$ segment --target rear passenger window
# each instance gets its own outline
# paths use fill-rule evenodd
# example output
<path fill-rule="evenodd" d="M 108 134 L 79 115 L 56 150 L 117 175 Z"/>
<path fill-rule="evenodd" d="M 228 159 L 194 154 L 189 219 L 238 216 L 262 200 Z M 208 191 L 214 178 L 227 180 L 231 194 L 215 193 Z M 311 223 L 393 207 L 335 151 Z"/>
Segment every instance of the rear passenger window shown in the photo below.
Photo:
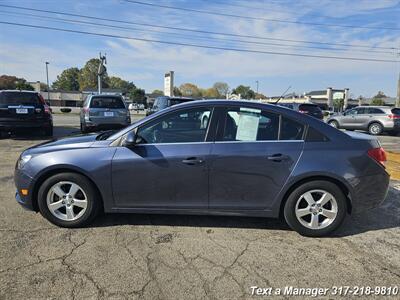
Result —
<path fill-rule="evenodd" d="M 304 125 L 283 116 L 282 117 L 280 135 L 280 140 L 301 140 L 303 139 Z"/>
<path fill-rule="evenodd" d="M 224 129 L 222 140 L 225 141 L 253 141 L 274 140 L 278 140 L 279 120 L 279 115 L 273 113 L 262 111 L 258 109 L 240 107 L 242 108 L 234 108 L 226 110 Z"/>
<path fill-rule="evenodd" d="M 330 140 L 324 135 L 315 129 L 311 127 L 309 127 L 307 131 L 306 141 L 309 142 L 325 142 Z"/>
<path fill-rule="evenodd" d="M 381 109 L 375 108 L 368 108 L 368 113 L 371 114 L 384 114 L 384 113 Z"/>

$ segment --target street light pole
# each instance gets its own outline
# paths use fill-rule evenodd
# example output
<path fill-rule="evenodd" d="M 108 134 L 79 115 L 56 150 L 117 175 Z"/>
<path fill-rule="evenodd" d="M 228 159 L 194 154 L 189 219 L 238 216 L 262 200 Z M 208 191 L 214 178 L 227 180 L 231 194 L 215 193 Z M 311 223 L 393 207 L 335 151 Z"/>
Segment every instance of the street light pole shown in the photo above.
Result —
<path fill-rule="evenodd" d="M 50 106 L 50 99 L 49 88 L 50 90 L 49 83 L 48 68 L 49 62 L 45 62 L 46 66 L 46 70 L 47 84 L 47 97 L 48 103 Z"/>
<path fill-rule="evenodd" d="M 259 82 L 257 79 L 256 84 L 256 92 L 258 95 L 259 86 Z"/>

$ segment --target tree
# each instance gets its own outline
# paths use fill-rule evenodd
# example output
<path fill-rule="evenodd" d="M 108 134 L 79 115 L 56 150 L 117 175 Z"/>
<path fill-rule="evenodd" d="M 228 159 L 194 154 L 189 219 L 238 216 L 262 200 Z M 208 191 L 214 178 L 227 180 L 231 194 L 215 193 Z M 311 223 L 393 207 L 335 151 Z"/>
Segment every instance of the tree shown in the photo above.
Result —
<path fill-rule="evenodd" d="M 94 58 L 93 58 L 88 61 L 87 61 L 85 65 L 80 71 L 79 78 L 79 82 L 80 90 L 82 90 L 90 88 L 94 88 L 98 87 L 98 79 L 97 81 L 98 68 L 101 62 L 100 59 Z M 102 86 L 107 89 L 109 79 L 107 73 L 107 71 L 102 77 Z"/>
<path fill-rule="evenodd" d="M 182 94 L 182 96 L 191 97 L 200 97 L 201 95 L 200 89 L 195 85 L 191 83 L 185 83 L 181 85 L 180 85 L 179 89 Z"/>
<path fill-rule="evenodd" d="M 131 82 L 129 82 L 120 78 L 121 77 L 112 76 L 107 79 L 107 83 L 109 87 L 109 88 L 118 89 L 123 90 L 121 91 L 127 92 L 132 89 L 136 88 L 136 86 Z"/>
<path fill-rule="evenodd" d="M 1 75 L 0 78 L 0 90 L 4 90 L 9 89 L 14 90 L 12 89 L 27 90 L 34 90 L 34 88 L 29 84 L 27 82 L 24 78 L 19 78 L 15 76 L 5 75 Z"/>
<path fill-rule="evenodd" d="M 61 74 L 57 76 L 57 80 L 53 82 L 53 86 L 52 84 L 53 89 L 55 89 L 67 91 L 79 91 L 80 89 L 79 78 L 80 74 L 80 70 L 75 67 L 74 67 L 63 70 Z"/>
<path fill-rule="evenodd" d="M 156 89 L 150 94 L 157 96 L 163 96 L 164 95 L 163 91 Z"/>
<path fill-rule="evenodd" d="M 220 93 L 213 87 L 211 88 L 210 88 L 202 90 L 201 91 L 202 96 L 206 98 L 214 98 L 216 99 L 220 98 Z"/>
<path fill-rule="evenodd" d="M 385 99 L 379 98 L 373 98 L 370 103 L 371 105 L 380 106 L 384 106 L 386 104 L 384 100 Z"/>
<path fill-rule="evenodd" d="M 370 103 L 371 105 L 375 105 L 380 106 L 385 105 L 385 101 L 384 99 L 388 97 L 382 91 L 378 91 L 378 92 L 372 99 Z"/>
<path fill-rule="evenodd" d="M 138 88 L 134 87 L 136 88 L 132 88 L 127 94 L 132 101 L 140 103 L 146 103 L 145 90 L 143 89 Z"/>
<path fill-rule="evenodd" d="M 224 97 L 224 99 L 229 91 L 229 85 L 227 83 L 223 82 L 216 82 L 215 84 L 214 82 L 213 88 L 218 91 L 219 97 Z"/>
<path fill-rule="evenodd" d="M 255 97 L 253 98 L 258 99 L 266 99 L 267 98 L 264 94 L 260 93 L 255 93 Z"/>
<path fill-rule="evenodd" d="M 176 96 L 182 96 L 182 93 L 178 87 L 174 87 L 173 90 L 173 95 Z"/>
<path fill-rule="evenodd" d="M 232 94 L 233 93 L 238 95 L 239 93 L 243 99 L 254 99 L 255 97 L 255 93 L 249 86 L 239 85 L 238 87 L 232 90 Z"/>

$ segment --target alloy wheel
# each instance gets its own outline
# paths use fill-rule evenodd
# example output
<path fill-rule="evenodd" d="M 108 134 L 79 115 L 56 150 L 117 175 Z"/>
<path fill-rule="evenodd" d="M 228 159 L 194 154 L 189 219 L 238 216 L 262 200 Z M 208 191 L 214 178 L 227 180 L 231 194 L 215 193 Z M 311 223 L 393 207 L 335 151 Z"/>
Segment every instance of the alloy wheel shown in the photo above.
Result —
<path fill-rule="evenodd" d="M 68 221 L 73 221 L 79 219 L 85 212 L 87 208 L 88 204 L 88 199 L 85 192 L 82 187 L 77 184 L 73 182 L 67 181 L 61 181 L 51 186 L 47 194 L 46 203 L 47 201 L 47 206 L 52 215 L 56 217 L 61 220 Z"/>
<path fill-rule="evenodd" d="M 296 203 L 295 210 L 295 214 L 298 221 L 305 227 L 314 230 L 325 228 L 334 222 L 337 216 L 338 212 L 338 205 L 336 200 L 334 196 L 328 192 L 324 190 L 315 189 L 308 191 L 300 196 Z"/>

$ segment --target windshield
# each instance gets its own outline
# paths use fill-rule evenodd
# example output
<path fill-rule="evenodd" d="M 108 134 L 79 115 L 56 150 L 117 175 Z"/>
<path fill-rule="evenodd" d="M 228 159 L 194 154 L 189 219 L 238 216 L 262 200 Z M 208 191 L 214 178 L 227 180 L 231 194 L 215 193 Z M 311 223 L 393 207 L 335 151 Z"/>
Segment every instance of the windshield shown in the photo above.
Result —
<path fill-rule="evenodd" d="M 90 107 L 93 108 L 99 108 L 118 109 L 124 109 L 125 107 L 124 103 L 120 97 L 116 97 L 111 96 L 107 97 L 92 97 Z"/>
<path fill-rule="evenodd" d="M 115 133 L 119 131 L 115 130 L 109 130 L 104 132 L 103 132 L 98 135 L 97 134 L 96 140 L 105 140 Z"/>
<path fill-rule="evenodd" d="M 396 115 L 400 115 L 400 108 L 393 108 L 391 111 L 392 113 Z"/>
<path fill-rule="evenodd" d="M 40 102 L 38 95 L 36 93 L 22 92 L 1 92 L 0 95 L 0 104 L 15 105 L 26 105 L 39 104 Z"/>
<path fill-rule="evenodd" d="M 163 97 L 158 97 L 157 99 L 156 97 L 153 107 L 154 110 L 160 110 L 166 108 L 168 106 L 168 102 L 167 98 Z"/>

